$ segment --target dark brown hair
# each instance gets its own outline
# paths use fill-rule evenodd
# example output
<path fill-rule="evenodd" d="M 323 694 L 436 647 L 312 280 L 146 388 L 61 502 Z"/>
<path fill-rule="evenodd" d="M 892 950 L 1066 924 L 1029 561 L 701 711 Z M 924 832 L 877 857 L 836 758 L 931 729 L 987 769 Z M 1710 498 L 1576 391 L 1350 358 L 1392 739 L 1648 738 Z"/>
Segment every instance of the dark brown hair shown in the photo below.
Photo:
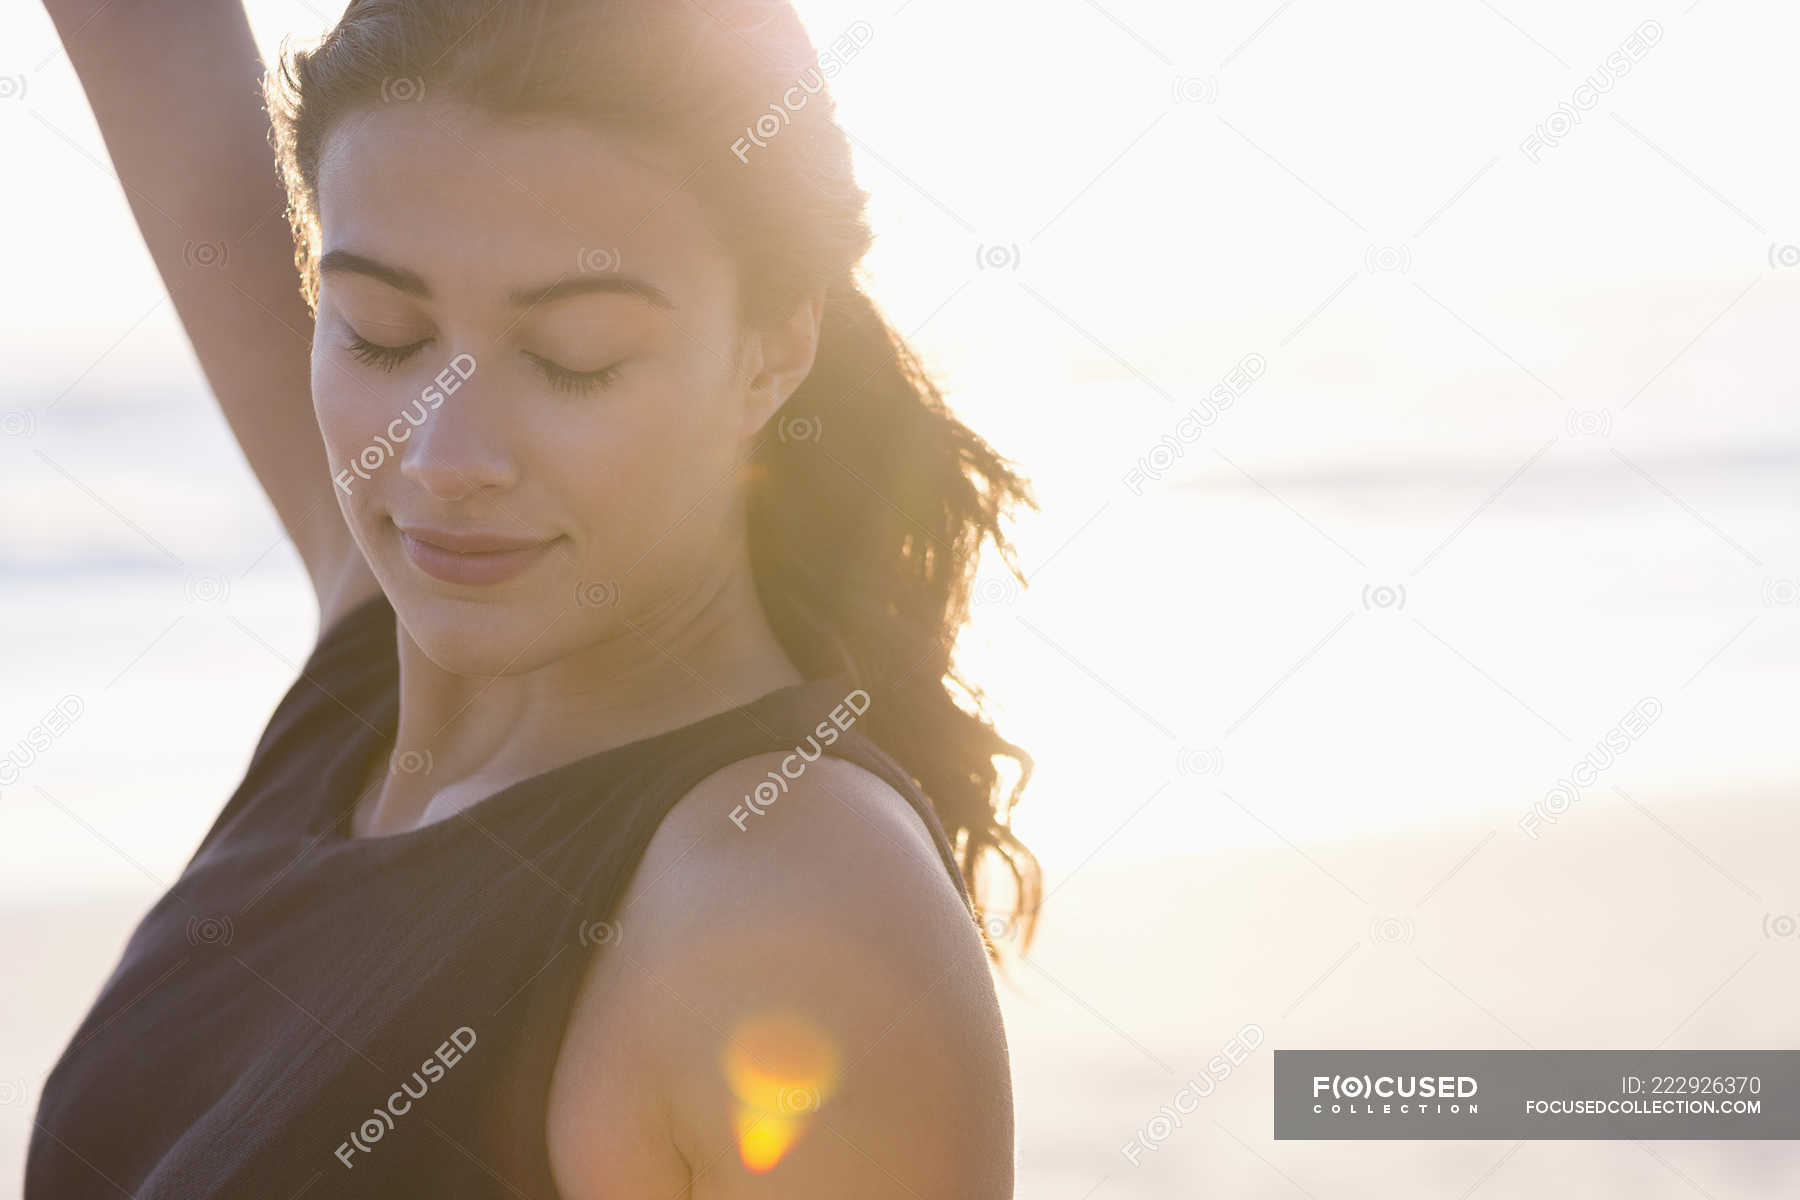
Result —
<path fill-rule="evenodd" d="M 316 310 L 319 237 L 316 188 L 319 152 L 326 133 L 348 112 L 425 97 L 450 98 L 499 117 L 563 117 L 653 143 L 693 170 L 684 181 L 739 262 L 741 312 L 752 323 L 787 311 L 812 289 L 824 288 L 825 310 L 814 368 L 772 421 L 744 476 L 752 568 L 758 592 L 786 652 L 809 678 L 846 670 L 875 698 L 859 727 L 912 772 L 953 840 L 989 956 L 1003 965 L 994 934 L 1015 930 L 1021 955 L 1030 946 L 1041 901 L 1041 868 L 1010 828 L 1010 816 L 1032 772 L 1031 756 L 998 734 L 985 714 L 983 695 L 951 662 L 984 540 L 1023 583 L 1001 521 L 1014 506 L 1036 507 L 1028 481 L 947 408 L 940 391 L 858 282 L 857 267 L 873 238 L 826 82 L 870 32 L 859 24 L 819 55 L 787 0 L 356 0 L 316 47 L 284 49 L 264 81 L 278 165 L 286 184 L 303 295 Z M 1009 913 L 991 914 L 980 865 L 997 854 L 1012 877 Z"/>

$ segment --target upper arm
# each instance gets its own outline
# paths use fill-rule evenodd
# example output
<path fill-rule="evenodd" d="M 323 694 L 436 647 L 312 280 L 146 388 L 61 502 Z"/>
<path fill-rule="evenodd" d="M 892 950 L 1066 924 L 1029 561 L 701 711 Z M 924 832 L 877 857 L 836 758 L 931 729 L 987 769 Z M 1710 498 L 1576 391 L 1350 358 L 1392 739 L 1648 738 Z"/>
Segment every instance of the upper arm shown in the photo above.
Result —
<path fill-rule="evenodd" d="M 683 800 L 661 826 L 616 916 L 620 937 L 597 958 L 568 1031 L 552 1097 L 550 1140 L 559 1188 L 569 1200 L 601 1200 L 624 1194 L 594 1133 L 621 1118 L 639 1122 L 638 1138 L 663 1139 L 698 1200 L 949 1197 L 996 1200 L 1013 1194 L 1011 1081 L 1004 1034 L 986 955 L 972 921 L 917 814 L 879 778 L 846 761 L 822 757 L 757 817 L 733 822 L 732 813 L 782 755 L 747 759 L 709 778 Z"/>
<path fill-rule="evenodd" d="M 54 0 L 46 5 L 80 79 L 137 224 L 226 420 L 307 569 L 322 609 L 321 628 L 374 587 L 336 503 L 310 395 L 312 319 L 299 292 L 294 252 L 259 87 L 262 66 L 241 3 L 197 3 L 193 0 Z"/>

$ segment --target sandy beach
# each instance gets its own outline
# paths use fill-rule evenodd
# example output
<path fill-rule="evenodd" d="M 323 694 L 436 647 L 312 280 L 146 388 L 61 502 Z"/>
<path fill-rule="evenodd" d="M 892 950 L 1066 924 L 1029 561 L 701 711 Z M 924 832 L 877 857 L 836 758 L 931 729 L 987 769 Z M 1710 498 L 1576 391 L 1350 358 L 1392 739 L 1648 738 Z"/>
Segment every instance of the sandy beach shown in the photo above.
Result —
<path fill-rule="evenodd" d="M 1800 1146 L 1782 1142 L 1276 1142 L 1271 1135 L 1272 1050 L 1306 1048 L 1445 1048 L 1796 1049 L 1790 998 L 1800 982 L 1800 938 L 1782 936 L 1764 917 L 1800 908 L 1790 853 L 1800 826 L 1792 795 L 1724 795 L 1697 804 L 1633 794 L 1639 805 L 1597 799 L 1534 841 L 1516 827 L 1464 828 L 1353 845 L 1320 842 L 1121 863 L 1104 858 L 1050 875 L 1052 896 L 1038 947 L 1001 991 L 1013 1059 L 1017 1109 L 1018 1196 L 1035 1199 L 1156 1200 L 1172 1197 L 1569 1197 L 1779 1197 L 1800 1173 Z M 103 900 L 12 902 L 0 914 L 0 947 L 15 966 L 0 1017 L 8 1036 L 0 1047 L 0 1177 L 16 1190 L 37 1089 L 151 892 Z M 1180 1128 L 1145 1134 L 1158 1110 L 1246 1025 L 1259 1028 L 1264 1040 Z"/>

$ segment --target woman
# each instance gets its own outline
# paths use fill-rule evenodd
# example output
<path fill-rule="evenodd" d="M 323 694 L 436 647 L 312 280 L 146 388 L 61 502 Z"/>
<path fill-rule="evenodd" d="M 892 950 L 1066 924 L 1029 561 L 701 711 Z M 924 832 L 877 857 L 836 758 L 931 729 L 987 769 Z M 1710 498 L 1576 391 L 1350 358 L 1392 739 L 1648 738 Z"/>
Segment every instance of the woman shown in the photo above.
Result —
<path fill-rule="evenodd" d="M 26 1196 L 440 1196 L 789 1198 L 1010 1196 L 1012 1175 L 1009 1063 L 991 979 L 977 864 L 994 854 L 1011 870 L 1023 945 L 1037 906 L 1037 866 L 1006 826 L 1030 760 L 955 699 L 980 696 L 950 668 L 978 550 L 1030 491 L 1004 460 L 957 420 L 852 277 L 871 236 L 822 76 L 859 43 L 843 38 L 824 63 L 786 4 L 409 0 L 355 2 L 315 50 L 286 52 L 265 83 L 285 197 L 276 194 L 249 85 L 256 55 L 241 11 L 67 0 L 51 6 L 142 228 L 214 391 L 314 582 L 322 635 L 184 874 L 149 913 L 44 1088 L 28 1163 Z M 1019 767 L 1004 796 L 997 758 Z"/>

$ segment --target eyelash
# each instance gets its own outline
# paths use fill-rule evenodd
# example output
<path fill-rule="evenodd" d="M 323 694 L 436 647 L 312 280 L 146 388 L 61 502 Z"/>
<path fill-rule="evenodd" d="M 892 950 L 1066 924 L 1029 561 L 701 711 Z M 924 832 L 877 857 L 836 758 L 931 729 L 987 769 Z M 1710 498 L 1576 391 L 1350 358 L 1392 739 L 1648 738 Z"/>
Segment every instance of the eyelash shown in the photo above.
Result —
<path fill-rule="evenodd" d="M 614 383 L 620 371 L 619 363 L 590 373 L 570 371 L 541 356 L 527 352 L 526 357 L 535 362 L 552 387 L 559 391 L 585 394 L 599 390 Z M 424 339 L 406 346 L 390 347 L 371 342 L 352 333 L 345 349 L 360 361 L 386 371 L 391 371 L 423 347 L 430 339 Z"/>
<path fill-rule="evenodd" d="M 570 371 L 540 356 L 527 352 L 526 356 L 536 363 L 553 388 L 560 391 L 580 393 L 590 393 L 611 385 L 619 374 L 620 366 L 616 364 L 594 371 L 586 372 Z"/>
<path fill-rule="evenodd" d="M 414 353 L 425 344 L 425 340 L 399 347 L 391 347 L 373 343 L 352 332 L 346 347 L 349 352 L 360 361 L 390 371 Z"/>

